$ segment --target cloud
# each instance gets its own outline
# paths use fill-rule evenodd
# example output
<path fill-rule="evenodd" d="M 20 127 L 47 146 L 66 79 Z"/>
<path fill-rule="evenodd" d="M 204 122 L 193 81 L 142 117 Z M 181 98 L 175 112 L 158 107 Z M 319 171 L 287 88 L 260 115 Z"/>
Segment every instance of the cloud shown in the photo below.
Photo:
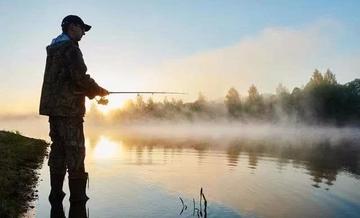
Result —
<path fill-rule="evenodd" d="M 246 94 L 248 88 L 251 84 L 255 84 L 260 90 L 260 92 L 274 92 L 277 85 L 281 82 L 291 89 L 295 86 L 300 86 L 308 81 L 311 74 L 316 67 L 322 70 L 335 68 L 339 71 L 343 69 L 340 65 L 354 68 L 348 70 L 360 69 L 358 64 L 347 65 L 346 63 L 355 59 L 341 58 L 334 51 L 338 32 L 343 31 L 342 25 L 334 21 L 320 21 L 307 26 L 297 28 L 277 27 L 272 27 L 266 28 L 259 33 L 255 35 L 243 38 L 237 43 L 231 46 L 207 51 L 177 60 L 172 60 L 152 70 L 161 76 L 163 82 L 162 87 L 190 92 L 192 97 L 196 97 L 198 92 L 202 91 L 211 98 L 218 98 L 224 96 L 227 90 L 232 86 L 238 89 L 242 94 Z"/>

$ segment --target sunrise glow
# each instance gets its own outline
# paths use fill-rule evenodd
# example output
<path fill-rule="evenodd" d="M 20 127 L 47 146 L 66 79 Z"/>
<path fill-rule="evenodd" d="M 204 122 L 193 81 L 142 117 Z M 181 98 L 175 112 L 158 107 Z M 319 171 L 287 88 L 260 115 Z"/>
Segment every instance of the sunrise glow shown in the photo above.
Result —
<path fill-rule="evenodd" d="M 114 142 L 103 136 L 102 136 L 99 141 L 96 145 L 93 151 L 93 158 L 96 159 L 105 159 L 112 158 L 116 156 L 119 156 L 119 153 L 121 153 L 121 144 Z"/>

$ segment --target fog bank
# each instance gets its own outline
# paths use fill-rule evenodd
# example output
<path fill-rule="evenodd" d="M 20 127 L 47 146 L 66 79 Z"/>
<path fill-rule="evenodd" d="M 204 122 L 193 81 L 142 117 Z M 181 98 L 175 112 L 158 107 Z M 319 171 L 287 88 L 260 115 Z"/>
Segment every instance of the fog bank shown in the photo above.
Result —
<path fill-rule="evenodd" d="M 189 121 L 162 121 L 154 120 L 120 123 L 114 124 L 94 122 L 93 120 L 89 120 L 85 117 L 84 127 L 85 135 L 110 135 L 127 136 L 145 139 L 160 139 L 186 141 L 199 141 L 210 142 L 220 144 L 227 144 L 236 141 L 257 141 L 263 143 L 271 142 L 272 144 L 285 145 L 311 145 L 325 142 L 331 145 L 337 145 L 344 143 L 360 144 L 360 128 L 348 126 L 346 127 L 324 126 L 313 126 L 300 123 L 284 122 L 275 123 L 259 122 L 231 122 L 224 120 L 187 122 Z M 48 134 L 49 130 L 47 117 L 41 116 L 22 116 L 18 117 L 9 117 L 5 119 L 0 118 L 0 129 L 13 131 L 17 130 L 26 136 L 41 138 L 49 140 Z"/>
<path fill-rule="evenodd" d="M 331 145 L 338 145 L 339 143 L 348 142 L 354 143 L 360 141 L 360 129 L 353 127 L 342 127 L 340 128 L 332 126 L 310 126 L 302 124 L 282 123 L 253 123 L 231 122 L 222 121 L 212 122 L 181 122 L 150 121 L 146 122 L 142 122 L 113 125 L 94 126 L 90 124 L 89 128 L 92 131 L 123 135 L 142 138 L 153 139 L 182 140 L 190 140 L 212 142 L 222 144 L 227 144 L 236 141 L 252 141 L 276 143 L 280 145 L 311 145 L 325 142 Z"/>

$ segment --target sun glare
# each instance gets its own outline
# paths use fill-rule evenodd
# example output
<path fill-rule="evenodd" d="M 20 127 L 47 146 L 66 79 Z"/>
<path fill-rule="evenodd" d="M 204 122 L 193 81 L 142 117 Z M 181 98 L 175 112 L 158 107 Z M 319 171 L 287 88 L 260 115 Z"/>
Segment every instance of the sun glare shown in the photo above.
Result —
<path fill-rule="evenodd" d="M 123 108 L 125 104 L 125 103 L 129 98 L 130 97 L 122 96 L 110 96 L 106 97 L 109 101 L 107 105 L 103 105 L 97 104 L 97 109 L 104 114 L 106 114 L 110 111 Z"/>
<path fill-rule="evenodd" d="M 102 136 L 99 141 L 96 145 L 93 151 L 93 157 L 96 159 L 107 159 L 112 158 L 119 155 L 121 150 L 121 144 L 114 142 L 103 136 Z"/>

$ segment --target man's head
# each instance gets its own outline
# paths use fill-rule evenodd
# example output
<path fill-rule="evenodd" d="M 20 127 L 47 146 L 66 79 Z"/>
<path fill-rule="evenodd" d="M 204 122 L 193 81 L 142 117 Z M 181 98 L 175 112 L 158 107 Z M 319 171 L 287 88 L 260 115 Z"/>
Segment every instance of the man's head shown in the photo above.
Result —
<path fill-rule="evenodd" d="M 90 30 L 91 26 L 84 23 L 81 18 L 75 15 L 67 15 L 63 20 L 61 25 L 62 29 L 62 31 L 68 35 L 69 35 L 70 38 L 75 41 L 80 41 L 83 35 L 85 35 L 85 32 Z"/>

